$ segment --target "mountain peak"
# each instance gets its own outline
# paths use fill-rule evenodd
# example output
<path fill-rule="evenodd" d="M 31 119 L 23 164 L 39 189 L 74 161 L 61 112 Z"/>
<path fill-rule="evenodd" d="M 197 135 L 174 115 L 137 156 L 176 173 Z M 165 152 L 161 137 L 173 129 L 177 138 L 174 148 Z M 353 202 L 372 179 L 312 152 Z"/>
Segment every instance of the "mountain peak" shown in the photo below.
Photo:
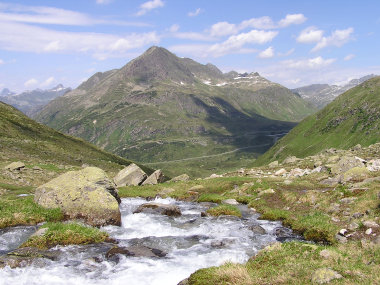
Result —
<path fill-rule="evenodd" d="M 194 76 L 182 61 L 177 56 L 166 49 L 161 47 L 153 46 L 137 58 L 133 60 L 123 67 L 122 70 L 126 79 L 131 79 L 137 82 L 144 83 L 155 81 L 170 80 L 178 82 L 183 82 L 190 83 L 194 81 Z"/>

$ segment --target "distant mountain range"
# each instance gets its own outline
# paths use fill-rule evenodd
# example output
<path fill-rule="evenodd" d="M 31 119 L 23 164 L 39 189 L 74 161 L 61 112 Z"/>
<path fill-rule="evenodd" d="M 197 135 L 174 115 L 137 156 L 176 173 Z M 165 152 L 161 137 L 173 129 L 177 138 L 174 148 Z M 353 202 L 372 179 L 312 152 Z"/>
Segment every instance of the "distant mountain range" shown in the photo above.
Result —
<path fill-rule="evenodd" d="M 304 99 L 312 104 L 319 109 L 323 108 L 325 106 L 334 100 L 339 95 L 371 78 L 375 77 L 376 75 L 372 74 L 359 78 L 361 79 L 354 79 L 350 81 L 344 85 L 338 85 L 318 84 L 314 84 L 294 89 L 292 89 L 293 92 L 299 95 Z"/>
<path fill-rule="evenodd" d="M 26 91 L 22 93 L 18 94 L 7 89 L 3 89 L 0 94 L 0 101 L 8 104 L 13 106 L 29 116 L 33 116 L 37 112 L 50 101 L 72 90 L 69 88 L 65 88 L 62 84 L 58 84 L 57 86 L 51 89 L 44 90 L 40 89 L 36 89 L 31 91 Z"/>
<path fill-rule="evenodd" d="M 276 159 L 280 162 L 288 156 L 296 156 L 301 158 L 316 154 L 322 150 L 332 148 L 347 149 L 359 144 L 363 146 L 368 146 L 375 143 L 380 142 L 380 76 L 368 80 L 361 84 L 345 92 L 317 113 L 310 116 L 305 119 L 285 136 L 276 143 L 271 149 L 258 159 L 257 164 L 265 164 Z"/>
<path fill-rule="evenodd" d="M 163 168 L 171 176 L 183 171 L 196 175 L 207 175 L 221 168 L 236 168 L 238 162 L 243 166 L 259 154 L 264 152 L 274 141 L 274 137 L 269 135 L 286 133 L 294 124 L 315 111 L 311 105 L 285 87 L 261 77 L 258 73 L 240 74 L 236 72 L 223 73 L 215 66 L 211 64 L 204 65 L 187 58 L 181 58 L 160 47 L 152 47 L 143 54 L 121 68 L 95 74 L 76 89 L 50 102 L 34 117 L 39 121 L 65 133 L 80 137 L 116 154 L 145 163 L 159 162 L 158 167 Z M 168 162 L 182 160 L 180 166 Z M 197 157 L 205 159 L 192 160 Z"/>

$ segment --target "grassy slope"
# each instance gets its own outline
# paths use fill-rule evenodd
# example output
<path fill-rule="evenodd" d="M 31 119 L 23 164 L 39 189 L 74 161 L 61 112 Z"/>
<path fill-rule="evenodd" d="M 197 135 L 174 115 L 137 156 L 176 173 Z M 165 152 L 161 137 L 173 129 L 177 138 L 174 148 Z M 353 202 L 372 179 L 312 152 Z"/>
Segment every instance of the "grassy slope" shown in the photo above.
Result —
<path fill-rule="evenodd" d="M 305 119 L 287 135 L 280 140 L 267 152 L 257 160 L 256 164 L 261 165 L 274 160 L 282 160 L 290 155 L 294 155 L 298 157 L 304 157 L 315 154 L 324 149 L 331 148 L 337 148 L 346 149 L 359 144 L 367 146 L 376 142 L 380 141 L 380 77 L 375 77 L 352 89 L 344 93 L 318 113 L 310 116 Z"/>
<path fill-rule="evenodd" d="M 104 151 L 80 139 L 65 135 L 50 128 L 42 125 L 30 119 L 14 108 L 10 106 L 0 102 L 0 148 L 1 152 L 0 161 L 10 161 L 21 160 L 27 163 L 32 163 L 36 164 L 41 163 L 55 165 L 59 164 L 62 165 L 80 166 L 85 163 L 103 168 L 104 170 L 113 172 L 121 168 L 121 165 L 130 165 L 130 161 Z M 152 172 L 149 168 L 144 168 L 149 172 Z"/>

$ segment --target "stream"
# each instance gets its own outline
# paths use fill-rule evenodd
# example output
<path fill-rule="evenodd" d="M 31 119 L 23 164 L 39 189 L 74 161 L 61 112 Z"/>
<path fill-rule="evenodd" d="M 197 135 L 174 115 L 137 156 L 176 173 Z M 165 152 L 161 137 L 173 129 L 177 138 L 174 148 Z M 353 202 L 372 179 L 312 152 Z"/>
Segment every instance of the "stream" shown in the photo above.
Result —
<path fill-rule="evenodd" d="M 217 266 L 229 261 L 239 263 L 244 263 L 261 249 L 270 243 L 277 240 L 284 241 L 299 238 L 288 229 L 283 228 L 280 222 L 274 221 L 258 220 L 259 215 L 251 211 L 244 205 L 239 205 L 243 215 L 242 219 L 230 216 L 212 217 L 201 217 L 201 213 L 210 207 L 205 203 L 195 203 L 176 201 L 172 199 L 156 199 L 155 202 L 166 204 L 175 204 L 181 209 L 182 215 L 174 218 L 157 214 L 133 213 L 136 208 L 147 201 L 139 198 L 122 199 L 120 206 L 122 217 L 122 227 L 108 226 L 102 228 L 118 241 L 118 246 L 144 246 L 161 250 L 168 254 L 164 257 L 129 257 L 119 254 L 117 259 L 107 259 L 104 254 L 114 245 L 106 244 L 76 246 L 56 247 L 51 250 L 59 253 L 57 260 L 48 260 L 43 263 L 37 261 L 29 266 L 13 269 L 6 267 L 0 270 L 0 284 L 103 284 L 154 285 L 158 284 L 173 285 L 188 277 L 195 271 L 201 268 Z M 17 227 L 0 230 L 0 255 L 15 249 L 37 230 L 36 226 L 30 227 Z M 266 233 L 258 233 L 251 229 L 254 225 L 260 225 Z"/>

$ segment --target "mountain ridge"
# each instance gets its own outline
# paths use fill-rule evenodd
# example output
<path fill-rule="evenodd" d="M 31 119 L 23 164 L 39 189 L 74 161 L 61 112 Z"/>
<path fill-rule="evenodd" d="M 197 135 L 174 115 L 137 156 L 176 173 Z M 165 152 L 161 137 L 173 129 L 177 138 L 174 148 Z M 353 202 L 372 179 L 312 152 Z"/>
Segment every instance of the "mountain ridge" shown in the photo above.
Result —
<path fill-rule="evenodd" d="M 380 75 L 366 81 L 342 94 L 320 111 L 306 118 L 256 161 L 256 165 L 262 165 L 271 161 L 276 160 L 281 161 L 289 156 L 306 157 L 317 153 L 325 149 L 332 148 L 336 148 L 347 149 L 356 145 L 368 146 L 380 141 Z"/>
<path fill-rule="evenodd" d="M 333 101 L 339 95 L 371 78 L 375 77 L 377 75 L 371 74 L 362 77 L 358 79 L 352 79 L 347 83 L 343 85 L 316 84 L 309 85 L 292 89 L 292 91 L 301 96 L 301 97 L 315 106 L 319 109 L 323 108 L 325 106 L 329 103 Z"/>
<path fill-rule="evenodd" d="M 293 127 L 296 122 L 314 110 L 309 104 L 286 88 L 262 77 L 257 73 L 238 74 L 233 72 L 224 74 L 213 65 L 203 65 L 190 59 L 180 58 L 163 48 L 153 46 L 143 54 L 120 68 L 101 73 L 96 73 L 76 89 L 52 101 L 39 112 L 35 119 L 65 133 L 80 137 L 116 154 L 143 162 L 158 162 L 228 152 L 235 149 L 272 142 L 274 138 L 261 135 L 244 136 L 245 134 L 265 130 L 283 133 Z M 254 151 L 246 151 L 228 158 L 236 162 L 244 155 L 249 162 L 266 148 L 258 148 Z M 213 171 L 214 167 L 208 166 L 208 171 Z"/>

